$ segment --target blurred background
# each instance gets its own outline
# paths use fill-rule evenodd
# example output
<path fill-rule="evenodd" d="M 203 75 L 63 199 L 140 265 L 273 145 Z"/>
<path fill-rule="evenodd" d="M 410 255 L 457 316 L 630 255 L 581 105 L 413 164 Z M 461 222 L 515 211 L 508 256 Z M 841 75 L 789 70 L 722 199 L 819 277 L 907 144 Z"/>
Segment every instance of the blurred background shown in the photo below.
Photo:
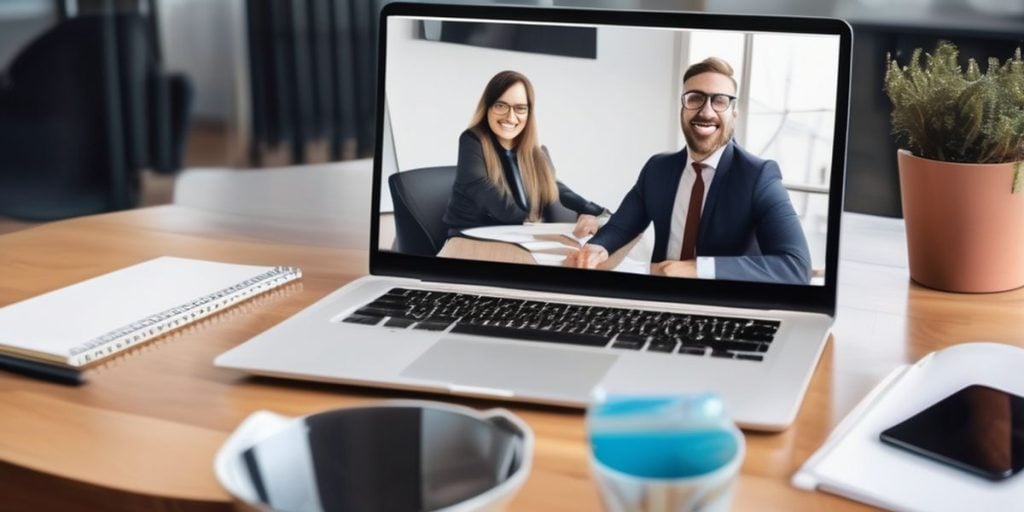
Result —
<path fill-rule="evenodd" d="M 228 168 L 240 173 L 281 166 L 344 161 L 372 157 L 374 147 L 375 46 L 377 15 L 385 0 L 0 0 L 0 233 L 64 218 L 172 202 L 175 177 L 185 169 L 201 167 Z M 885 54 L 889 52 L 905 60 L 915 47 L 931 48 L 939 38 L 957 42 L 965 58 L 1009 57 L 1024 38 L 1024 4 L 1018 0 L 825 0 L 813 3 L 791 0 L 771 0 L 754 3 L 735 0 L 527 0 L 490 3 L 550 6 L 702 11 L 753 14 L 780 14 L 842 17 L 855 31 L 846 210 L 900 217 L 898 178 L 888 122 L 889 103 L 882 90 Z M 764 123 L 762 140 L 747 142 L 785 154 L 786 137 L 810 136 L 808 118 L 820 122 L 820 113 L 790 110 L 759 111 L 751 104 L 752 124 Z M 814 166 L 802 165 L 801 175 L 787 180 L 811 192 L 825 182 Z M 752 49 L 752 73 L 772 54 L 769 40 Z M 705 42 L 712 48 L 744 53 L 742 42 Z M 792 77 L 813 91 L 815 77 Z"/>

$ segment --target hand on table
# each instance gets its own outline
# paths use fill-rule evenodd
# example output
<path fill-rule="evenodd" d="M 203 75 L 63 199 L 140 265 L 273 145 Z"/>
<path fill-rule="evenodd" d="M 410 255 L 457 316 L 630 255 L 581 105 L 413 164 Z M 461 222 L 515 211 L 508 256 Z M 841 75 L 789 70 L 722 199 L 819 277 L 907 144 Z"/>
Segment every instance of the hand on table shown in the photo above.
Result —
<path fill-rule="evenodd" d="M 586 244 L 579 249 L 568 254 L 563 262 L 563 266 L 578 268 L 583 268 L 592 269 L 609 258 L 609 254 L 605 248 L 599 245 Z"/>
<path fill-rule="evenodd" d="M 651 268 L 651 274 L 672 277 L 697 277 L 696 259 L 679 261 L 677 260 L 667 260 L 656 263 L 652 263 Z"/>
<path fill-rule="evenodd" d="M 587 214 L 579 214 L 577 221 L 572 233 L 574 237 L 579 238 L 595 234 L 600 226 L 596 216 Z"/>

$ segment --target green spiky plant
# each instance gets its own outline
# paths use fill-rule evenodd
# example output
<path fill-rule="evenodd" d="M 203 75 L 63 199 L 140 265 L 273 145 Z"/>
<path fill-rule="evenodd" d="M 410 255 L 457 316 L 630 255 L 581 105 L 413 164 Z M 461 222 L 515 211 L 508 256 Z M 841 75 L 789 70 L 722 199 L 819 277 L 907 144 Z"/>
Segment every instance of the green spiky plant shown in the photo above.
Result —
<path fill-rule="evenodd" d="M 901 67 L 891 55 L 886 56 L 885 90 L 893 104 L 891 117 L 894 135 L 916 156 L 942 161 L 968 163 L 997 163 L 1016 162 L 1012 191 L 1018 193 L 1024 186 L 1024 63 L 1020 47 L 1004 64 L 996 58 L 989 58 L 987 69 L 983 74 L 974 58 L 969 60 L 965 72 L 958 62 L 959 53 L 955 44 L 941 40 L 932 54 L 925 53 L 922 64 L 922 48 L 913 52 L 909 65 Z"/>

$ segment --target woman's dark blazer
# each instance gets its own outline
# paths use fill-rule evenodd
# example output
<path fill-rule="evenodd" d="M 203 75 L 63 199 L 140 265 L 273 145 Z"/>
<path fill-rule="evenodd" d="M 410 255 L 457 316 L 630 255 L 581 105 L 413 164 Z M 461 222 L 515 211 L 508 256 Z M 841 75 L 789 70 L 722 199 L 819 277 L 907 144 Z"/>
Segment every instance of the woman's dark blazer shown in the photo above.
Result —
<path fill-rule="evenodd" d="M 511 194 L 503 194 L 488 178 L 481 144 L 476 134 L 466 129 L 460 136 L 456 175 L 451 197 L 443 220 L 449 227 L 449 237 L 457 234 L 459 230 L 478 226 L 521 224 L 527 219 L 529 212 L 518 205 Z M 604 208 L 581 197 L 559 181 L 556 181 L 561 205 L 579 214 L 599 215 L 604 212 Z M 498 156 L 507 175 L 512 163 L 504 151 L 499 151 Z M 552 221 L 552 208 L 548 205 L 541 214 L 545 221 Z M 500 147 L 495 140 L 494 147 Z M 553 168 L 549 158 L 549 166 Z"/>

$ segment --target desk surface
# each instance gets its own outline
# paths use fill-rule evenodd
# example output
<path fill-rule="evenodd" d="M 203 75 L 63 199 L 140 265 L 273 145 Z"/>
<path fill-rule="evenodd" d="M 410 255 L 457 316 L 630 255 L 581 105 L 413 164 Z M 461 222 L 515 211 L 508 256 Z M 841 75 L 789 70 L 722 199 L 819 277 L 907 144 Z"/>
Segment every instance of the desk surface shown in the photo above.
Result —
<path fill-rule="evenodd" d="M 363 250 L 297 242 L 301 236 L 278 241 L 235 217 L 175 205 L 63 221 L 0 236 L 0 304 L 6 304 L 159 255 L 196 257 L 242 263 L 296 265 L 304 269 L 304 280 L 120 356 L 91 371 L 89 384 L 75 389 L 0 372 L 0 494 L 13 509 L 226 510 L 229 498 L 213 477 L 212 460 L 216 448 L 245 416 L 261 408 L 292 415 L 395 397 L 424 397 L 407 393 L 256 378 L 212 366 L 212 358 L 305 307 L 346 282 L 364 273 L 368 263 Z M 821 444 L 831 429 L 890 369 L 948 345 L 967 340 L 991 340 L 1024 346 L 1024 290 L 988 295 L 957 295 L 924 289 L 908 282 L 900 221 L 848 215 L 843 235 L 839 316 L 794 426 L 780 434 L 747 433 L 748 449 L 734 505 L 735 510 L 860 510 L 859 504 L 822 493 L 804 493 L 789 486 L 789 476 Z M 511 508 L 515 510 L 598 510 L 599 498 L 589 474 L 582 415 L 579 411 L 433 396 L 477 407 L 507 406 L 525 419 L 538 435 L 533 473 Z"/>

